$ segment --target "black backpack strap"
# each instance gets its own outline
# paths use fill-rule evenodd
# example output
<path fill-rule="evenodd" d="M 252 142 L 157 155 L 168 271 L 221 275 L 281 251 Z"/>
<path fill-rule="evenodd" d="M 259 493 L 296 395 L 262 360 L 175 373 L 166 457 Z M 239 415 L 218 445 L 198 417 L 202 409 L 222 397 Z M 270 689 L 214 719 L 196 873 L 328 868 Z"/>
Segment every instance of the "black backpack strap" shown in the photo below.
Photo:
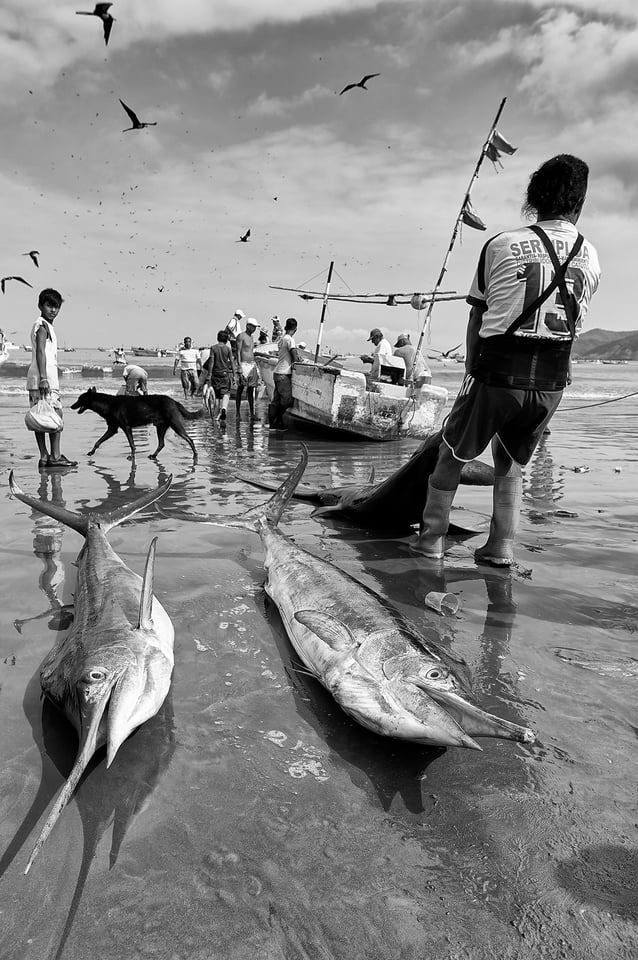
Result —
<path fill-rule="evenodd" d="M 529 227 L 540 239 L 547 251 L 554 268 L 554 277 L 548 286 L 523 312 L 508 328 L 507 334 L 512 334 L 523 325 L 526 321 L 551 294 L 559 287 L 572 339 L 575 337 L 576 327 L 576 318 L 571 307 L 571 298 L 567 289 L 565 278 L 568 267 L 571 262 L 579 252 L 584 242 L 584 236 L 579 233 L 569 254 L 564 262 L 560 264 L 555 250 L 548 236 L 536 223 Z"/>

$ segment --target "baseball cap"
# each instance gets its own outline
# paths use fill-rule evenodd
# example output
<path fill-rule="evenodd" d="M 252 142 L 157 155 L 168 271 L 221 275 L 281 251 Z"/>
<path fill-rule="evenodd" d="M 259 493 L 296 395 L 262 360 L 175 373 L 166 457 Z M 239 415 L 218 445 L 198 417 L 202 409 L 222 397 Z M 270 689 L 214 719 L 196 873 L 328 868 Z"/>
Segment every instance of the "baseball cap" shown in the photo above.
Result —
<path fill-rule="evenodd" d="M 378 328 L 374 328 L 370 331 L 370 335 L 368 339 L 368 342 L 372 340 L 375 336 L 383 337 L 383 335 L 382 331 Z"/>
<path fill-rule="evenodd" d="M 251 325 L 256 328 L 260 326 L 260 325 L 256 320 L 255 318 L 249 317 L 245 320 L 245 326 Z"/>
<path fill-rule="evenodd" d="M 401 333 L 397 335 L 397 340 L 394 346 L 396 347 L 401 345 L 405 342 L 409 342 L 410 338 L 409 333 Z"/>

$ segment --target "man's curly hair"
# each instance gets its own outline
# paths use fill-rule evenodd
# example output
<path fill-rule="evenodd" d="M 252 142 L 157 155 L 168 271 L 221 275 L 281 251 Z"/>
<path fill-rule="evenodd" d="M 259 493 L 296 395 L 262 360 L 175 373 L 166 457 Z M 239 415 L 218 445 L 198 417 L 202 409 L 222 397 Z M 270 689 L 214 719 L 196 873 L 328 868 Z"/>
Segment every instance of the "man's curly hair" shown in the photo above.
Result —
<path fill-rule="evenodd" d="M 580 211 L 585 199 L 588 183 L 589 167 L 584 161 L 570 154 L 560 154 L 543 163 L 531 176 L 528 184 L 525 202 L 521 211 L 529 217 L 539 213 L 546 215 L 552 214 L 556 216 Z"/>

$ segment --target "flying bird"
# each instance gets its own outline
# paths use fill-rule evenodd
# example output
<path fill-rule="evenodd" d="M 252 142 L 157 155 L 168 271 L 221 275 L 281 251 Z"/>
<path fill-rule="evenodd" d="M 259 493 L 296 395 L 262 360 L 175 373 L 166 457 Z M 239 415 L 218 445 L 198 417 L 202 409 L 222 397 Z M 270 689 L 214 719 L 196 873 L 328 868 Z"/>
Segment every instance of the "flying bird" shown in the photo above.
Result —
<path fill-rule="evenodd" d="M 3 294 L 5 294 L 5 285 L 7 281 L 11 280 L 15 280 L 20 282 L 32 288 L 32 284 L 31 284 L 23 278 L 19 276 L 9 276 L 1 279 L 0 282 L 0 288 Z"/>
<path fill-rule="evenodd" d="M 365 84 L 372 78 L 380 76 L 380 73 L 376 73 L 364 76 L 358 83 L 352 83 L 347 85 L 340 91 L 339 96 L 351 89 L 358 87 L 364 90 L 368 89 Z"/>
<path fill-rule="evenodd" d="M 235 242 L 248 242 L 248 240 L 251 234 L 251 230 L 249 228 L 244 235 L 240 236 L 239 240 Z"/>
<path fill-rule="evenodd" d="M 76 15 L 90 15 L 95 16 L 102 20 L 103 25 L 105 45 L 108 45 L 108 42 L 114 20 L 115 19 L 108 11 L 112 4 L 113 3 L 108 2 L 106 3 L 96 3 L 95 7 L 93 11 L 76 11 Z"/>
<path fill-rule="evenodd" d="M 25 256 L 29 256 L 37 268 L 39 266 L 38 257 L 40 252 L 36 250 L 32 250 L 22 254 Z"/>
<path fill-rule="evenodd" d="M 142 129 L 148 126 L 157 125 L 157 122 L 144 122 L 139 120 L 139 119 L 132 109 L 127 106 L 122 100 L 118 98 L 120 103 L 131 120 L 132 126 L 128 128 L 124 128 L 123 132 L 134 130 Z"/>

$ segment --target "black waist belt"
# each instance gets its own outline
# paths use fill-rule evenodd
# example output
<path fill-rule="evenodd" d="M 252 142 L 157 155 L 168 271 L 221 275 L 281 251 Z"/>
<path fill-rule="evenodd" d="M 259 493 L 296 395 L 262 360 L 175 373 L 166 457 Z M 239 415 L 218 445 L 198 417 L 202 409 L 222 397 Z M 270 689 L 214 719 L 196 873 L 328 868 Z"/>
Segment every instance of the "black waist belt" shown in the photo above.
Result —
<path fill-rule="evenodd" d="M 543 391 L 560 391 L 566 386 L 572 345 L 572 341 L 561 341 L 523 337 L 505 334 L 483 339 L 480 343 L 480 351 L 471 373 L 476 380 L 487 385 L 523 389 L 531 389 Z"/>

